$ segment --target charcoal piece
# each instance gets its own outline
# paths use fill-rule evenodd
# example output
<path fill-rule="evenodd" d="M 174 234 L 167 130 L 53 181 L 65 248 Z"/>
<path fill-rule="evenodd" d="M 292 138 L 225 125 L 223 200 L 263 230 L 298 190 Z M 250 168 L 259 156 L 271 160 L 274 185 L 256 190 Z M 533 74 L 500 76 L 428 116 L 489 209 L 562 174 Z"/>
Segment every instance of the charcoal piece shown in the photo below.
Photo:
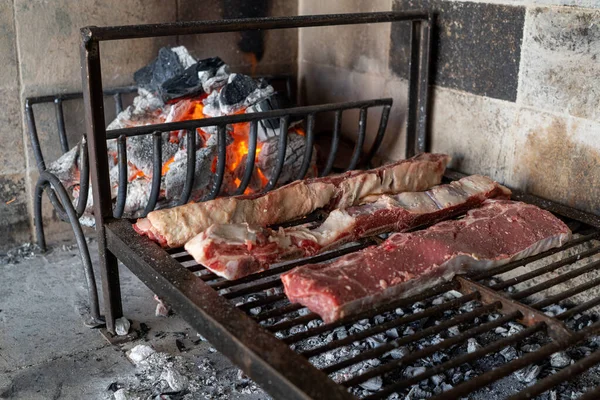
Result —
<path fill-rule="evenodd" d="M 550 362 L 552 367 L 557 368 L 563 368 L 569 365 L 570 365 L 572 360 L 570 356 L 564 352 L 558 352 L 553 354 L 550 358 Z"/>
<path fill-rule="evenodd" d="M 210 146 L 196 150 L 196 159 L 194 185 L 192 191 L 192 200 L 201 198 L 211 190 L 213 181 L 213 175 L 211 171 L 213 160 L 217 153 L 217 146 Z M 187 151 L 183 149 L 175 154 L 174 160 L 164 178 L 165 197 L 167 201 L 178 200 L 182 193 L 186 178 L 187 168 Z"/>
<path fill-rule="evenodd" d="M 304 137 L 293 132 L 288 134 L 288 139 L 286 153 L 282 170 L 278 180 L 278 184 L 283 184 L 294 180 L 299 173 L 303 160 L 306 146 Z M 263 142 L 258 159 L 257 164 L 267 179 L 272 179 L 277 163 L 279 147 L 279 140 L 276 136 Z M 311 161 L 311 166 L 316 165 L 316 151 L 313 150 L 313 155 Z M 311 176 L 313 168 L 308 168 L 307 177 Z"/>
<path fill-rule="evenodd" d="M 530 365 L 520 370 L 519 370 L 514 373 L 518 380 L 523 383 L 530 383 L 536 380 L 537 377 L 541 371 L 541 366 L 535 365 Z"/>
<path fill-rule="evenodd" d="M 382 385 L 383 385 L 382 378 L 379 376 L 372 378 L 358 385 L 364 389 L 371 391 L 376 391 L 380 389 L 381 389 Z"/>
<path fill-rule="evenodd" d="M 162 83 L 159 87 L 160 93 L 163 101 L 168 102 L 178 98 L 196 95 L 204 91 L 204 83 L 209 79 L 215 76 L 220 67 L 225 63 L 218 57 L 214 57 L 201 60 L 186 69 L 182 73 L 171 78 Z"/>
<path fill-rule="evenodd" d="M 184 68 L 176 52 L 167 47 L 163 47 L 159 51 L 158 57 L 149 64 L 134 73 L 134 80 L 138 86 L 146 88 L 156 93 L 160 92 L 159 88 L 163 83 L 172 78 L 182 74 L 184 72 Z"/>
<path fill-rule="evenodd" d="M 221 104 L 231 106 L 237 105 L 243 103 L 246 99 L 254 90 L 258 88 L 258 83 L 249 76 L 241 74 L 231 74 L 228 82 L 221 90 L 219 100 Z"/>
<path fill-rule="evenodd" d="M 138 136 L 134 136 L 127 139 L 127 151 L 128 161 L 139 170 L 141 170 L 147 177 L 151 177 L 153 173 L 153 137 L 150 135 L 142 135 Z M 162 163 L 163 165 L 175 155 L 179 149 L 179 144 L 169 142 L 169 132 L 164 132 L 162 135 Z"/>

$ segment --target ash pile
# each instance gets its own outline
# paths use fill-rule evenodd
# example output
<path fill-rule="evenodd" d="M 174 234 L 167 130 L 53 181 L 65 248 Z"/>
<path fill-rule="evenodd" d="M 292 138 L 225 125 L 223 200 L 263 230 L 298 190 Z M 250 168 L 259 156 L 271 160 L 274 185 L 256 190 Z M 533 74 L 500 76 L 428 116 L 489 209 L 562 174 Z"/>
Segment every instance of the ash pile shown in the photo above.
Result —
<path fill-rule="evenodd" d="M 253 400 L 270 399 L 257 385 L 243 374 L 241 370 L 233 368 L 221 368 L 209 357 L 192 357 L 188 355 L 173 355 L 168 353 L 155 351 L 152 347 L 145 344 L 141 344 L 134 347 L 127 353 L 127 357 L 135 366 L 136 371 L 134 376 L 115 381 L 108 386 L 106 398 L 117 400 L 181 400 L 204 399 L 228 399 L 233 398 Z M 210 348 L 208 352 L 215 353 L 214 349 Z M 204 340 L 200 337 L 197 342 Z"/>
<path fill-rule="evenodd" d="M 172 48 L 162 48 L 154 61 L 134 74 L 134 79 L 139 89 L 133 103 L 118 115 L 108 126 L 108 130 L 265 111 L 287 107 L 293 103 L 283 94 L 279 93 L 265 80 L 231 72 L 229 66 L 218 57 L 196 60 L 184 46 Z M 171 207 L 179 200 L 185 184 L 188 161 L 188 134 L 195 134 L 196 159 L 190 201 L 201 201 L 210 193 L 214 185 L 218 150 L 217 126 L 209 126 L 192 132 L 185 130 L 162 133 L 161 182 L 157 208 Z M 127 167 L 127 189 L 123 216 L 133 218 L 141 216 L 150 197 L 153 172 L 154 148 L 152 135 L 126 137 Z M 258 193 L 273 176 L 279 152 L 280 121 L 276 119 L 259 121 L 257 129 L 257 145 L 255 163 L 245 194 Z M 245 171 L 249 144 L 250 123 L 240 123 L 226 126 L 226 165 L 220 195 L 231 195 L 237 190 Z M 306 146 L 302 121 L 290 119 L 285 160 L 277 184 L 282 185 L 294 179 L 300 172 Z M 47 168 L 57 176 L 72 195 L 74 203 L 79 199 L 82 152 L 86 144 L 83 140 Z M 110 139 L 107 143 L 112 198 L 115 202 L 119 187 L 118 142 Z M 90 186 L 86 210 L 81 222 L 87 225 L 93 224 L 92 213 L 93 200 Z M 316 150 L 306 177 L 316 176 Z"/>

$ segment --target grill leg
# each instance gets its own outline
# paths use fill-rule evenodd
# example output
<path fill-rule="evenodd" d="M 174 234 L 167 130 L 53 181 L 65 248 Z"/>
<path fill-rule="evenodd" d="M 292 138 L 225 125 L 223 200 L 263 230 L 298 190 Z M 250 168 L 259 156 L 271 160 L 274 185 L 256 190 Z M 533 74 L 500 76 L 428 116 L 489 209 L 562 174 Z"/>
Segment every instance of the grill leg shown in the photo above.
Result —
<path fill-rule="evenodd" d="M 39 179 L 37 183 L 35 188 L 34 199 L 34 217 L 36 233 L 36 239 L 39 246 L 42 252 L 46 252 L 47 249 L 44 230 L 42 216 L 42 199 L 44 188 L 43 180 Z"/>
<path fill-rule="evenodd" d="M 115 320 L 123 316 L 120 286 L 120 282 L 117 259 L 106 247 L 103 243 L 99 243 L 100 263 L 104 304 L 104 313 L 106 322 L 106 326 L 109 333 L 116 336 L 115 327 Z"/>
<path fill-rule="evenodd" d="M 41 247 L 46 248 L 45 237 L 43 232 L 42 211 L 41 205 L 43 192 L 45 188 L 51 185 L 59 199 L 61 207 L 64 209 L 73 230 L 74 234 L 79 250 L 88 292 L 88 300 L 89 314 L 85 321 L 86 326 L 95 327 L 105 324 L 99 312 L 99 303 L 96 282 L 87 244 L 81 225 L 78 220 L 76 212 L 64 187 L 58 178 L 46 171 L 42 172 L 36 185 L 34 201 L 36 224 L 36 231 L 42 235 L 37 237 Z"/>

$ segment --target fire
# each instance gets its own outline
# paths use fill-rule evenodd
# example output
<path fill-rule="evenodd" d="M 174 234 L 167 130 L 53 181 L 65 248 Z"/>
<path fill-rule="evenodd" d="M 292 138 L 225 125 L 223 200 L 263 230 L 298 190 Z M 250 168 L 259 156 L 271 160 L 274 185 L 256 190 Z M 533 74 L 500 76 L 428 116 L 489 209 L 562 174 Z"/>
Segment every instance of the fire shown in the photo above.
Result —
<path fill-rule="evenodd" d="M 169 171 L 170 167 L 170 165 L 174 162 L 175 158 L 174 156 L 173 156 L 163 164 L 161 171 L 161 175 L 164 176 Z"/>

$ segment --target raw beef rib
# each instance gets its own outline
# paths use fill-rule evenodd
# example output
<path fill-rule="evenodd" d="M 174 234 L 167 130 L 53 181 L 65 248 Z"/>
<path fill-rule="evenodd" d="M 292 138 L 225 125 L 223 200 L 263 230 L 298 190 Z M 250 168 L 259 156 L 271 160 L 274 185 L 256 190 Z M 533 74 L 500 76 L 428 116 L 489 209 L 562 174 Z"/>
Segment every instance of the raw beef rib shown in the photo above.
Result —
<path fill-rule="evenodd" d="M 312 229 L 306 225 L 276 230 L 245 224 L 215 224 L 193 238 L 185 245 L 185 249 L 200 264 L 205 266 L 216 274 L 231 280 L 269 269 L 271 264 L 294 258 L 310 256 L 353 240 L 390 231 L 401 232 L 421 225 L 434 223 L 465 212 L 470 209 L 478 206 L 488 198 L 510 198 L 510 191 L 487 177 L 477 175 L 473 175 L 445 185 L 440 185 L 424 192 L 406 192 L 396 195 L 381 195 L 375 202 L 340 210 L 334 210 L 319 227 Z"/>
<path fill-rule="evenodd" d="M 530 256 L 562 245 L 570 239 L 571 233 L 567 226 L 549 212 L 532 205 L 506 200 L 487 200 L 481 208 L 469 211 L 464 219 L 441 222 L 425 230 L 409 233 L 397 233 L 381 244 L 341 257 L 333 262 L 302 266 L 282 275 L 285 292 L 291 302 L 301 303 L 321 316 L 325 322 L 330 322 L 351 314 L 375 307 L 390 300 L 409 296 L 452 278 L 457 274 L 487 269 Z"/>
<path fill-rule="evenodd" d="M 139 219 L 134 227 L 137 232 L 144 235 L 166 247 L 181 247 L 190 239 L 214 224 L 237 223 L 247 223 L 262 226 L 266 226 L 292 220 L 306 215 L 319 208 L 331 209 L 348 207 L 359 204 L 370 195 L 395 194 L 408 191 L 421 191 L 426 190 L 440 183 L 446 166 L 450 159 L 448 155 L 423 153 L 412 158 L 371 170 L 363 171 L 352 171 L 336 176 L 303 180 L 294 182 L 265 194 L 222 198 L 200 203 L 190 203 L 182 206 L 150 212 L 146 218 Z"/>

